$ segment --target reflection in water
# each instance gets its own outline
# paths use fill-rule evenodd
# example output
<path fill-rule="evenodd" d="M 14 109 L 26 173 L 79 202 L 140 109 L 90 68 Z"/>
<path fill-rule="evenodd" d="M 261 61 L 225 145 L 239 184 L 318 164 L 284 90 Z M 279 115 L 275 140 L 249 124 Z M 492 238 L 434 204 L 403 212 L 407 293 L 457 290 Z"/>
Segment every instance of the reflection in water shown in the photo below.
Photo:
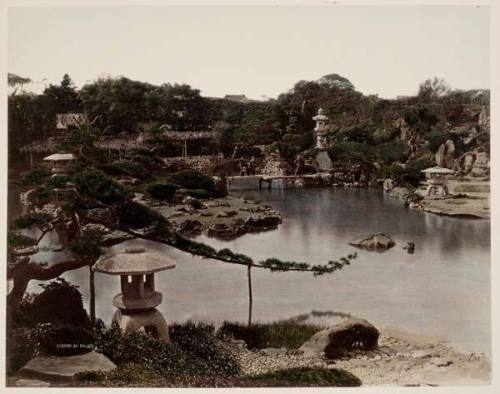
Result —
<path fill-rule="evenodd" d="M 374 232 L 385 232 L 398 244 L 384 254 L 357 250 L 359 256 L 350 266 L 331 275 L 316 278 L 307 273 L 272 273 L 266 270 L 253 269 L 255 322 L 286 318 L 313 310 L 332 310 L 346 312 L 369 320 L 379 327 L 396 326 L 419 334 L 437 336 L 459 344 L 471 350 L 490 353 L 490 221 L 456 219 L 408 210 L 401 203 L 378 192 L 355 189 L 301 190 L 242 192 L 246 196 L 265 201 L 281 211 L 285 219 L 279 230 L 257 234 L 249 234 L 228 243 L 202 237 L 198 239 L 217 248 L 227 247 L 258 259 L 273 256 L 312 263 L 323 263 L 355 251 L 347 242 L 359 236 Z M 246 321 L 247 303 L 246 270 L 242 267 L 200 259 L 164 246 L 159 247 L 178 260 L 177 269 L 157 274 L 157 287 L 165 296 L 159 308 L 171 322 L 203 319 L 218 322 L 225 320 Z M 97 314 L 109 323 L 113 313 L 112 298 L 119 290 L 118 278 L 97 274 L 96 278 L 97 298 Z M 64 274 L 66 278 L 79 285 L 88 302 L 88 269 L 84 268 Z M 401 248 L 411 241 L 416 243 L 416 254 L 409 254 Z"/>

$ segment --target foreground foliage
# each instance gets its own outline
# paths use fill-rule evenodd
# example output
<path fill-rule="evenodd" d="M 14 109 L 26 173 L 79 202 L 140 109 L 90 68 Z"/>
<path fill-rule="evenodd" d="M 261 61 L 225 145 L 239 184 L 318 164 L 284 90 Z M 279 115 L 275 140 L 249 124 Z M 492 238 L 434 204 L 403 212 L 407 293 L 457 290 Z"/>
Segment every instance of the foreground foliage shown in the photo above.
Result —
<path fill-rule="evenodd" d="M 241 323 L 224 322 L 217 334 L 223 337 L 233 337 L 234 339 L 243 340 L 249 349 L 261 349 L 270 347 L 277 348 L 285 347 L 291 349 L 297 349 L 308 340 L 316 333 L 321 330 L 320 326 L 309 324 L 298 324 L 294 322 L 286 321 L 280 321 L 271 323 L 255 323 L 251 325 L 245 325 Z"/>
<path fill-rule="evenodd" d="M 348 387 L 359 386 L 362 384 L 361 380 L 354 375 L 342 369 L 335 369 L 315 368 L 304 367 L 300 368 L 292 368 L 258 375 L 251 377 L 251 380 L 266 382 L 266 386 L 277 387 L 307 386 L 308 387 Z"/>
<path fill-rule="evenodd" d="M 116 325 L 108 329 L 101 327 L 97 332 L 96 342 L 95 346 L 96 350 L 103 353 L 119 366 L 130 364 L 138 364 L 150 368 L 167 377 L 176 377 L 184 375 L 193 376 L 206 376 L 215 375 L 230 376 L 239 374 L 239 366 L 233 355 L 219 339 L 214 334 L 214 327 L 209 325 L 188 323 L 183 325 L 174 325 L 170 327 L 171 344 L 167 344 L 157 340 L 144 333 L 137 332 L 124 336 Z"/>

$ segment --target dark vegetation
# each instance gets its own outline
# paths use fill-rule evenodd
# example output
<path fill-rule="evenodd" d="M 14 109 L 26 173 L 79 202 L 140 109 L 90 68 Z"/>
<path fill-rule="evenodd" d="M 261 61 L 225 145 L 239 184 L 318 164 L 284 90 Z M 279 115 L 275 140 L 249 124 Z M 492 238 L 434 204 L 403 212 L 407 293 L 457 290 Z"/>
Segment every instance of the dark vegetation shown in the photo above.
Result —
<path fill-rule="evenodd" d="M 251 380 L 258 381 L 265 381 L 267 387 L 348 387 L 361 386 L 361 380 L 354 375 L 342 369 L 330 369 L 304 367 L 281 370 L 251 377 Z"/>
<path fill-rule="evenodd" d="M 253 323 L 251 326 L 238 323 L 225 322 L 219 330 L 218 334 L 223 337 L 231 337 L 238 340 L 243 340 L 249 349 L 261 349 L 270 347 L 277 348 L 285 347 L 291 349 L 297 349 L 311 337 L 323 328 L 309 324 L 302 324 L 286 321 L 280 321 L 271 323 Z"/>
<path fill-rule="evenodd" d="M 85 112 L 92 121 L 92 133 L 73 133 L 75 140 L 69 145 L 88 144 L 100 136 L 113 135 L 149 130 L 148 153 L 137 151 L 134 159 L 147 167 L 153 165 L 152 156 L 179 156 L 182 149 L 181 144 L 165 137 L 161 132 L 166 129 L 180 131 L 213 130 L 218 136 L 215 144 L 195 144 L 188 148 L 195 154 L 218 151 L 230 156 L 236 143 L 248 148 L 257 145 L 267 146 L 267 151 L 276 151 L 291 162 L 297 153 L 313 148 L 313 118 L 320 106 L 332 121 L 331 140 L 340 145 L 329 153 L 335 160 L 361 162 L 379 161 L 383 162 L 406 161 L 405 144 L 398 143 L 399 130 L 394 121 L 404 120 L 409 127 L 429 142 L 429 152 L 435 152 L 440 144 L 451 138 L 459 145 L 458 135 L 448 133 L 451 128 L 477 121 L 477 112 L 481 105 L 489 106 L 489 90 L 451 90 L 443 80 L 435 78 L 422 82 L 416 96 L 388 100 L 358 92 L 350 81 L 336 74 L 331 74 L 314 81 L 299 81 L 287 92 L 280 95 L 277 99 L 264 102 L 252 101 L 243 103 L 220 99 L 202 97 L 199 91 L 187 85 L 165 84 L 158 86 L 121 77 L 100 79 L 87 84 L 78 91 L 66 74 L 59 85 L 50 85 L 42 95 L 34 95 L 17 88 L 9 97 L 9 141 L 12 155 L 23 144 L 46 138 L 53 131 L 55 114 L 67 112 Z M 146 174 L 123 163 L 113 163 L 108 170 L 141 178 Z M 13 76 L 10 81 L 12 87 L 22 87 L 24 78 Z M 461 154 L 464 148 L 459 146 L 457 154 Z"/>

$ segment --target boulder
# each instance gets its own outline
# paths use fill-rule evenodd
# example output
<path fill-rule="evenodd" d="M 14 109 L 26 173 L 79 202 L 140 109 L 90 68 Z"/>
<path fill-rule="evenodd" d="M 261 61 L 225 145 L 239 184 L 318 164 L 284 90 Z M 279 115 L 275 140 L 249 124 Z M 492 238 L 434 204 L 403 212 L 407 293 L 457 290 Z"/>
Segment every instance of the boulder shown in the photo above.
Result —
<path fill-rule="evenodd" d="M 355 350 L 371 350 L 377 347 L 380 333 L 372 324 L 363 319 L 353 319 L 351 318 L 333 326 L 320 331 L 314 335 L 305 343 L 300 348 L 304 356 L 314 358 L 323 357 L 329 359 L 336 359 L 344 356 Z"/>
<path fill-rule="evenodd" d="M 61 357 L 49 356 L 42 356 L 36 357 L 28 362 L 17 374 L 20 377 L 28 377 L 38 379 L 46 379 L 50 381 L 72 381 L 78 373 L 96 371 L 107 372 L 116 368 L 116 365 L 112 362 L 103 354 L 92 351 L 81 355 Z"/>
<path fill-rule="evenodd" d="M 201 234 L 202 230 L 202 224 L 199 220 L 193 219 L 188 219 L 178 225 L 176 230 L 184 234 L 194 235 L 197 234 Z"/>
<path fill-rule="evenodd" d="M 401 200 L 405 200 L 409 197 L 410 193 L 409 189 L 405 187 L 395 187 L 390 191 L 389 195 L 392 197 L 393 197 L 397 198 Z"/>
<path fill-rule="evenodd" d="M 115 216 L 112 210 L 108 208 L 95 208 L 89 209 L 83 213 L 90 222 L 95 222 L 100 223 L 106 225 L 110 227 L 113 226 L 115 220 Z"/>
<path fill-rule="evenodd" d="M 471 175 L 477 177 L 483 177 L 489 175 L 489 169 L 490 165 L 488 155 L 486 152 L 479 152 L 476 154 L 476 158 L 472 167 L 471 171 Z"/>
<path fill-rule="evenodd" d="M 188 196 L 183 199 L 182 203 L 188 205 L 193 208 L 196 209 L 202 209 L 207 207 L 201 202 L 201 201 L 196 198 L 189 196 Z"/>
<path fill-rule="evenodd" d="M 267 214 L 256 214 L 248 216 L 241 227 L 246 231 L 262 230 L 274 228 L 282 222 L 282 218 L 279 214 L 274 212 L 271 212 Z"/>
<path fill-rule="evenodd" d="M 208 236 L 213 237 L 226 238 L 234 236 L 234 231 L 227 225 L 223 223 L 215 223 L 208 228 L 207 232 Z"/>
<path fill-rule="evenodd" d="M 455 146 L 453 140 L 448 139 L 445 143 L 440 145 L 435 155 L 435 160 L 437 165 L 443 167 L 452 168 L 454 163 L 455 157 Z"/>
<path fill-rule="evenodd" d="M 385 192 L 389 192 L 390 191 L 395 187 L 395 183 L 393 179 L 389 178 L 386 178 L 383 183 L 383 189 Z"/>
<path fill-rule="evenodd" d="M 361 238 L 355 240 L 350 242 L 349 245 L 369 250 L 377 250 L 377 251 L 390 249 L 395 246 L 395 242 L 388 236 L 382 233 L 375 234 L 371 234 Z"/>

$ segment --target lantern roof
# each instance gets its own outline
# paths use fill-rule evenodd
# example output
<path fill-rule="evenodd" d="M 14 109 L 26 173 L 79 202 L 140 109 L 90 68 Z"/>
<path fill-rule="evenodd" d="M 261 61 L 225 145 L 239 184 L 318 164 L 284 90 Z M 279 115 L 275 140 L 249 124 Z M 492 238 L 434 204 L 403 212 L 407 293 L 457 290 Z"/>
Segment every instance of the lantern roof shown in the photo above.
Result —
<path fill-rule="evenodd" d="M 92 269 L 96 271 L 112 275 L 135 275 L 148 274 L 164 270 L 176 268 L 176 260 L 156 250 L 147 250 L 142 247 L 137 248 L 131 248 L 121 251 L 109 254 L 105 254 L 99 257 Z"/>
<path fill-rule="evenodd" d="M 44 158 L 43 160 L 46 161 L 68 161 L 75 160 L 76 158 L 76 156 L 74 154 L 70 153 L 55 153 Z"/>
<path fill-rule="evenodd" d="M 456 173 L 454 171 L 447 168 L 442 167 L 438 166 L 434 166 L 436 167 L 432 167 L 422 170 L 421 172 L 425 173 L 444 174 L 452 174 Z"/>

